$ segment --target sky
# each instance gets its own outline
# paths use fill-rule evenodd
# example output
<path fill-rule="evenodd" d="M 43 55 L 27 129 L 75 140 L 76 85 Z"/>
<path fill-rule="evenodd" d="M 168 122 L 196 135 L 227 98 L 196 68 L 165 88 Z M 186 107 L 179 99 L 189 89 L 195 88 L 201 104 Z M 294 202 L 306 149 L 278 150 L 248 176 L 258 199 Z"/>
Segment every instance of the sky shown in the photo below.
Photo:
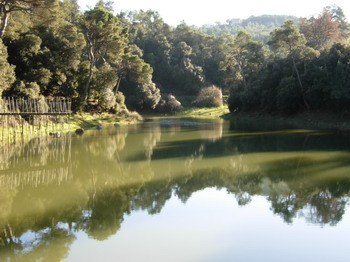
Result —
<path fill-rule="evenodd" d="M 189 25 L 193 25 L 200 26 L 204 24 L 213 24 L 217 22 L 225 23 L 226 19 L 239 18 L 247 18 L 252 15 L 256 16 L 265 14 L 274 15 L 293 15 L 299 17 L 308 17 L 320 13 L 324 7 L 335 4 L 342 8 L 349 22 L 350 22 L 350 0 L 344 0 L 279 0 L 214 0 L 175 0 L 171 1 L 161 0 L 114 0 L 114 10 L 116 14 L 121 11 L 134 10 L 150 10 L 148 9 L 157 10 L 166 23 L 175 26 L 184 21 Z M 78 0 L 80 6 L 84 9 L 88 6 L 93 7 L 98 0 Z"/>

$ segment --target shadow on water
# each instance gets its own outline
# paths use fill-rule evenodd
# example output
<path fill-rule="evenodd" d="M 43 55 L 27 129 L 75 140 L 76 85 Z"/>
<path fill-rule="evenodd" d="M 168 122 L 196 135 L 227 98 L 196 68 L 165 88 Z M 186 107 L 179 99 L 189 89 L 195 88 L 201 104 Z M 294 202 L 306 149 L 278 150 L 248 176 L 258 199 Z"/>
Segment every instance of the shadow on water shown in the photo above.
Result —
<path fill-rule="evenodd" d="M 68 255 L 70 246 L 76 237 L 76 232 L 83 231 L 90 237 L 97 240 L 104 240 L 117 233 L 125 215 L 137 210 L 146 210 L 150 214 L 158 214 L 170 198 L 177 196 L 184 204 L 196 192 L 209 188 L 223 189 L 235 197 L 239 205 L 248 205 L 254 196 L 264 196 L 270 203 L 272 212 L 280 217 L 287 223 L 292 223 L 297 216 L 304 217 L 308 222 L 322 225 L 337 225 L 342 219 L 349 201 L 350 183 L 350 166 L 349 139 L 345 136 L 332 132 L 297 130 L 290 127 L 264 127 L 259 123 L 257 128 L 252 124 L 219 122 L 185 120 L 158 120 L 128 127 L 121 127 L 89 132 L 83 136 L 71 136 L 32 141 L 25 145 L 4 149 L 0 153 L 0 261 L 20 261 L 37 260 L 60 261 Z"/>
<path fill-rule="evenodd" d="M 222 129 L 217 139 L 208 139 L 210 132 L 214 132 L 213 125 L 202 123 L 196 127 L 185 127 L 185 132 L 193 132 L 191 137 L 182 137 L 178 139 L 162 142 L 161 146 L 155 149 L 152 156 L 153 160 L 181 157 L 185 157 L 192 153 L 194 148 L 205 147 L 205 152 L 202 157 L 220 157 L 224 154 L 235 154 L 238 150 L 241 154 L 258 153 L 281 152 L 314 151 L 350 151 L 350 143 L 349 134 L 332 131 L 306 130 L 301 130 L 289 125 L 264 125 L 261 123 L 248 123 L 243 121 L 241 125 L 235 121 L 229 123 L 229 131 L 222 135 Z M 144 155 L 140 151 L 139 154 L 131 156 L 127 161 L 141 161 Z M 168 127 L 162 127 L 162 133 L 169 132 Z M 208 135 L 201 136 L 201 132 Z M 214 125 L 217 129 L 218 124 Z M 223 124 L 221 122 L 221 130 Z"/>

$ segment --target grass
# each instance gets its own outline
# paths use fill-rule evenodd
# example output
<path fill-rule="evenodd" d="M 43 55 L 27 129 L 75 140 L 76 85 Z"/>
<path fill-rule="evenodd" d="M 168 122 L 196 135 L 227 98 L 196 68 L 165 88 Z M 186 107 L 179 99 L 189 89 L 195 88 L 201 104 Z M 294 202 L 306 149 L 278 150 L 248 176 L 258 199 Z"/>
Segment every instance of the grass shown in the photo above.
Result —
<path fill-rule="evenodd" d="M 120 125 L 132 124 L 136 123 L 140 120 L 142 119 L 138 114 L 132 113 L 128 116 L 124 117 L 118 116 L 114 114 L 105 113 L 99 114 L 94 114 L 94 115 L 87 113 L 83 113 L 81 114 L 76 114 L 71 117 L 70 122 L 71 130 L 74 130 L 78 128 L 82 128 L 86 129 L 93 128 L 99 125 L 111 125 L 116 123 Z"/>
<path fill-rule="evenodd" d="M 221 117 L 229 113 L 229 110 L 227 106 L 225 105 L 220 107 L 204 108 L 193 108 L 185 109 L 177 113 L 176 112 L 176 116 L 187 117 L 209 118 L 216 118 Z"/>

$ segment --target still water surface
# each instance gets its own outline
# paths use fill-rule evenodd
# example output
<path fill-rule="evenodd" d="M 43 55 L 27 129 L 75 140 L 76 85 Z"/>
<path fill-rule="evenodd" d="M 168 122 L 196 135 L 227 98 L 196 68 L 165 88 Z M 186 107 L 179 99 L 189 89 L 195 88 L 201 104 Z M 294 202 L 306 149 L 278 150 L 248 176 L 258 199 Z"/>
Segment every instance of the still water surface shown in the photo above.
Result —
<path fill-rule="evenodd" d="M 173 119 L 150 119 L 144 123 L 132 126 L 107 128 L 99 131 L 90 131 L 80 137 L 75 135 L 31 141 L 27 144 L 0 148 L 0 261 L 121 261 L 125 262 L 148 261 L 200 262 L 225 261 L 329 261 L 336 262 L 349 261 L 350 219 L 349 205 L 350 187 L 350 134 L 328 131 L 298 129 L 292 126 L 271 125 L 267 123 L 213 120 Z"/>

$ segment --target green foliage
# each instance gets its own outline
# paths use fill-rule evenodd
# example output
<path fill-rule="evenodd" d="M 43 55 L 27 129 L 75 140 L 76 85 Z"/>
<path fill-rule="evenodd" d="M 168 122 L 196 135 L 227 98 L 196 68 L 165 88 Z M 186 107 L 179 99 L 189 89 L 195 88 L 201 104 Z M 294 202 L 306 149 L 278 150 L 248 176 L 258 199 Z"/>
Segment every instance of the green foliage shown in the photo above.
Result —
<path fill-rule="evenodd" d="M 89 72 L 83 92 L 81 95 L 82 102 L 85 103 L 90 92 L 90 86 L 94 71 L 94 67 L 98 65 L 99 62 L 108 63 L 114 67 L 118 67 L 121 63 L 123 59 L 124 51 L 128 45 L 127 32 L 117 17 L 108 11 L 103 7 L 95 7 L 94 9 L 86 11 L 80 18 L 79 24 L 84 34 L 87 45 L 86 46 L 86 52 L 90 65 Z"/>
<path fill-rule="evenodd" d="M 99 0 L 95 5 L 95 7 L 98 7 L 103 8 L 112 13 L 113 11 L 113 2 L 111 1 L 107 1 L 107 2 L 103 0 Z"/>
<path fill-rule="evenodd" d="M 116 110 L 117 112 L 128 111 L 126 106 L 125 103 L 125 97 L 122 92 L 117 92 L 115 95 L 116 106 Z"/>
<path fill-rule="evenodd" d="M 227 71 L 230 75 L 230 81 L 234 85 L 240 82 L 247 89 L 248 82 L 252 79 L 255 72 L 257 72 L 262 65 L 265 59 L 265 53 L 263 45 L 260 43 L 252 40 L 250 35 L 242 31 L 237 34 L 237 35 L 228 45 L 226 52 L 225 60 L 221 64 L 221 68 Z"/>
<path fill-rule="evenodd" d="M 28 83 L 21 81 L 17 83 L 16 84 L 14 88 L 13 94 L 18 97 L 29 98 L 35 99 L 40 97 L 40 86 L 35 82 L 30 82 Z"/>
<path fill-rule="evenodd" d="M 300 69 L 298 67 L 298 63 L 304 63 L 304 66 L 306 61 L 310 60 L 319 56 L 319 52 L 311 48 L 306 46 L 306 39 L 304 35 L 300 33 L 299 29 L 294 25 L 292 21 L 286 21 L 281 27 L 271 32 L 271 40 L 269 44 L 273 51 L 275 51 L 277 55 L 288 60 L 291 60 L 291 64 L 294 70 L 298 83 L 303 102 L 306 110 L 310 110 L 310 106 L 306 96 L 306 88 L 302 81 Z"/>
<path fill-rule="evenodd" d="M 140 109 L 155 109 L 161 98 L 160 90 L 158 89 L 154 83 L 150 82 L 151 83 L 141 83 L 137 86 L 136 103 L 133 107 Z"/>
<path fill-rule="evenodd" d="M 2 92 L 5 90 L 10 88 L 12 84 L 15 80 L 15 77 L 14 66 L 10 65 L 7 60 L 8 57 L 7 50 L 3 43 L 1 39 L 0 40 L 0 97 L 1 99 Z"/>
<path fill-rule="evenodd" d="M 179 89 L 189 94 L 193 94 L 197 92 L 204 84 L 203 69 L 199 66 L 194 65 L 191 60 L 192 48 L 184 42 L 179 42 L 172 51 L 172 60 L 171 58 L 172 69 L 171 73 L 172 81 Z"/>
<path fill-rule="evenodd" d="M 93 89 L 97 94 L 102 90 L 108 90 L 106 89 L 113 91 L 114 87 L 116 86 L 119 79 L 117 72 L 117 69 L 113 67 L 109 64 L 103 64 L 100 68 L 95 68 L 94 73 L 94 77 L 92 81 L 91 85 Z"/>
<path fill-rule="evenodd" d="M 113 91 L 107 88 L 104 88 L 100 93 L 100 97 L 98 103 L 99 107 L 106 111 L 108 111 L 115 107 L 116 103 L 116 100 Z"/>
<path fill-rule="evenodd" d="M 6 29 L 7 29 L 8 21 L 10 17 L 13 13 L 21 12 L 26 13 L 32 13 L 39 10 L 40 8 L 44 7 L 48 7 L 45 0 L 19 0 L 15 1 L 1 1 L 0 4 L 0 40 L 4 37 Z M 48 1 L 48 5 L 50 2 L 52 1 Z"/>
<path fill-rule="evenodd" d="M 261 66 L 252 70 L 253 76 L 248 79 L 245 86 L 243 81 L 233 86 L 228 102 L 229 108 L 231 112 L 242 111 L 262 111 L 270 113 L 291 114 L 297 113 L 305 110 L 326 110 L 340 112 L 349 109 L 349 69 L 348 62 L 350 58 L 350 54 L 348 45 L 339 43 L 335 43 L 330 49 L 319 52 L 307 46 L 307 41 L 304 35 L 300 33 L 298 27 L 294 25 L 292 21 L 287 21 L 280 27 L 271 32 L 271 38 L 269 45 L 274 55 L 263 58 Z M 237 77 L 238 68 L 229 75 L 231 78 Z M 238 55 L 242 56 L 243 52 L 237 51 Z"/>
<path fill-rule="evenodd" d="M 198 106 L 199 107 L 219 107 L 223 105 L 223 100 L 222 93 L 221 89 L 215 86 L 208 86 L 210 87 L 202 88 L 200 91 L 195 101 L 194 100 L 194 105 Z"/>
<path fill-rule="evenodd" d="M 78 16 L 80 12 L 80 8 L 77 2 L 77 0 L 62 0 L 64 1 L 60 1 L 60 8 L 62 11 L 63 16 L 64 20 L 69 22 L 72 23 L 76 23 L 78 19 Z"/>
<path fill-rule="evenodd" d="M 193 30 L 184 24 L 179 25 L 172 32 L 169 26 L 160 18 L 158 13 L 150 10 L 148 11 L 132 12 L 122 18 L 129 22 L 130 40 L 143 51 L 143 58 L 145 62 L 150 64 L 153 69 L 153 80 L 161 90 L 168 93 L 183 94 L 196 94 L 198 91 L 206 82 L 204 69 L 206 70 L 207 63 L 205 54 L 209 52 L 205 47 L 209 42 L 210 38 Z M 209 72 L 212 67 L 208 67 Z"/>
<path fill-rule="evenodd" d="M 305 46 L 307 42 L 304 35 L 300 33 L 299 28 L 292 23 L 294 22 L 288 19 L 281 27 L 276 29 L 271 32 L 271 39 L 268 44 L 272 49 L 274 51 L 281 57 L 295 56 L 299 53 L 306 48 Z"/>

